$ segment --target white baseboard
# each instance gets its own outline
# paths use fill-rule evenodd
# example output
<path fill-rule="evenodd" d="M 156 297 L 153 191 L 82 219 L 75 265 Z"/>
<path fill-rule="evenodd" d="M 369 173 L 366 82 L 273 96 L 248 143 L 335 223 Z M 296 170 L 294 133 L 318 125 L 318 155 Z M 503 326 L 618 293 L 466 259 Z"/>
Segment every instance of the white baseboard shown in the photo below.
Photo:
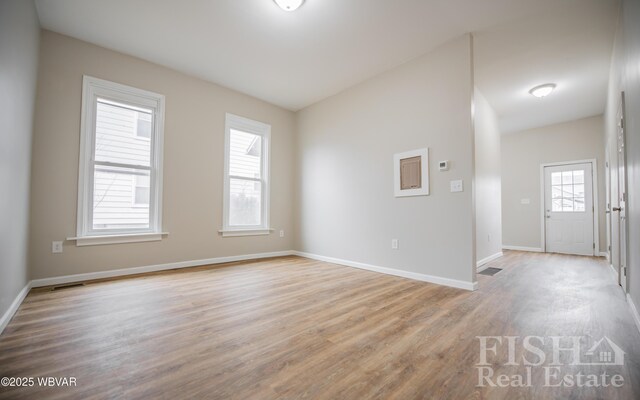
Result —
<path fill-rule="evenodd" d="M 502 245 L 503 250 L 514 250 L 518 251 L 537 252 L 543 252 L 541 248 L 528 247 L 520 246 Z"/>
<path fill-rule="evenodd" d="M 294 255 L 292 250 L 283 251 L 243 255 L 222 257 L 162 264 L 138 267 L 127 268 L 89 273 L 77 274 L 32 280 L 25 286 L 5 313 L 0 320 L 0 335 L 19 307 L 31 288 L 79 282 L 122 276 L 175 269 L 186 268 L 207 265 L 249 260 Z"/>
<path fill-rule="evenodd" d="M 601 257 L 605 257 L 608 261 L 609 259 L 609 253 L 607 252 L 600 252 L 599 255 Z"/>
<path fill-rule="evenodd" d="M 423 274 L 386 267 L 377 266 L 353 261 L 318 255 L 299 251 L 294 251 L 293 254 L 303 257 L 342 265 L 371 271 L 421 281 L 467 290 L 476 290 L 478 287 L 478 282 L 468 282 L 435 276 Z"/>
<path fill-rule="evenodd" d="M 0 320 L 0 334 L 2 333 L 20 306 L 32 287 L 32 283 L 28 282 L 22 290 L 18 294 L 8 309 L 4 314 Z"/>
<path fill-rule="evenodd" d="M 640 332 L 640 315 L 630 295 L 627 293 L 626 295 L 627 301 L 630 307 L 636 326 Z"/>
<path fill-rule="evenodd" d="M 368 270 L 452 287 L 469 290 L 477 290 L 478 282 L 473 283 L 389 268 L 376 266 L 350 261 L 321 256 L 297 251 L 288 250 L 283 251 L 213 258 L 145 266 L 78 274 L 38 279 L 34 279 L 27 284 L 18 295 L 0 320 L 0 334 L 4 330 L 31 288 L 41 287 L 94 280 L 153 272 L 240 261 L 295 255 L 309 258 Z"/>
<path fill-rule="evenodd" d="M 79 274 L 40 279 L 36 279 L 31 282 L 33 287 L 39 287 L 86 281 L 122 276 L 176 269 L 193 267 L 207 265 L 249 260 L 284 256 L 293 255 L 293 250 L 282 251 L 233 256 L 221 257 L 162 264 L 138 267 L 127 268 Z"/>
<path fill-rule="evenodd" d="M 477 262 L 476 269 L 477 267 L 477 272 L 480 272 L 488 268 L 488 264 L 489 262 L 494 260 L 503 256 L 503 252 L 499 252 L 492 255 L 478 261 Z"/>
<path fill-rule="evenodd" d="M 617 285 L 618 283 L 618 273 L 614 266 L 611 264 L 609 264 L 610 268 L 610 270 L 614 278 L 614 281 Z"/>

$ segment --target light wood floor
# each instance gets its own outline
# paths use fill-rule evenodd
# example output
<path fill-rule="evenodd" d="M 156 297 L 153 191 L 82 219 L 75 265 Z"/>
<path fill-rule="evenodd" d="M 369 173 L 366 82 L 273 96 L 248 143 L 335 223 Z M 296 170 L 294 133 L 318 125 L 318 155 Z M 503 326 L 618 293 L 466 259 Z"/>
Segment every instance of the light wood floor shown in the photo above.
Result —
<path fill-rule="evenodd" d="M 493 277 L 479 275 L 480 290 L 471 292 L 295 257 L 282 258 L 152 274 L 54 291 L 32 290 L 0 338 L 0 377 L 77 377 L 76 388 L 0 388 L 0 398 L 149 399 L 298 399 L 512 399 L 573 398 L 640 399 L 640 334 L 634 324 L 623 295 L 604 262 L 594 258 L 514 252 L 509 252 L 491 265 L 505 269 Z M 476 386 L 480 336 L 585 335 L 597 340 L 606 334 L 626 352 L 624 367 L 607 367 L 606 372 L 622 374 L 625 382 L 622 388 L 541 388 L 539 368 L 534 373 L 534 388 L 484 388 Z M 518 374 L 521 367 L 504 366 L 506 359 L 494 363 L 495 373 Z M 586 373 L 601 372 L 601 367 L 589 367 Z"/>

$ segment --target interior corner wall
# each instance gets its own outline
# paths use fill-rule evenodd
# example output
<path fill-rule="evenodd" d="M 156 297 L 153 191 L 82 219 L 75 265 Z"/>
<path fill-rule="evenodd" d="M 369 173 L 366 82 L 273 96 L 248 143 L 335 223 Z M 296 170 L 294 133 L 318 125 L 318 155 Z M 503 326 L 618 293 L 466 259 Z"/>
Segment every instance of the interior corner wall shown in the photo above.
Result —
<path fill-rule="evenodd" d="M 640 244 L 640 186 L 640 111 L 640 51 L 640 2 L 636 0 L 623 0 L 619 28 L 616 35 L 610 73 L 608 96 L 604 121 L 607 149 L 611 170 L 615 171 L 617 167 L 617 126 L 616 116 L 621 90 L 625 93 L 625 120 L 627 176 L 627 206 L 628 244 L 627 264 L 628 268 L 627 283 L 629 296 L 637 308 L 640 307 Z M 611 207 L 617 207 L 617 187 L 612 179 L 611 186 Z M 612 256 L 613 264 L 617 265 L 617 256 L 615 246 L 612 246 Z M 617 230 L 617 225 L 612 223 L 612 231 Z"/>
<path fill-rule="evenodd" d="M 534 249 L 541 249 L 541 201 L 540 164 L 589 159 L 597 159 L 597 169 L 599 212 L 599 240 L 601 253 L 606 250 L 604 150 L 603 116 L 595 116 L 568 122 L 502 135 L 501 143 L 502 165 L 502 202 L 503 244 L 507 246 L 524 247 Z M 523 204 L 522 199 L 527 199 L 530 203 Z"/>
<path fill-rule="evenodd" d="M 178 72 L 164 67 L 59 34 L 44 30 L 41 36 L 40 59 L 33 151 L 30 262 L 32 279 L 36 279 L 179 262 L 291 250 L 293 246 L 293 149 L 295 121 L 294 113 L 249 96 Z M 50 242 L 76 236 L 78 173 L 82 82 L 84 74 L 163 94 L 166 100 L 164 143 L 163 190 L 163 230 L 170 232 L 162 241 L 111 245 L 76 247 L 75 242 L 65 241 L 63 254 L 52 254 Z M 225 113 L 227 112 L 264 122 L 272 125 L 270 178 L 272 199 L 270 217 L 272 228 L 286 231 L 282 238 L 276 233 L 270 235 L 223 238 L 217 231 L 222 228 L 222 217 Z"/>
<path fill-rule="evenodd" d="M 475 163 L 475 191 L 476 213 L 476 263 L 480 264 L 492 257 L 499 256 L 502 251 L 502 225 L 501 192 L 501 137 L 497 115 L 481 92 L 475 87 L 474 98 Z"/>
<path fill-rule="evenodd" d="M 29 281 L 28 268 L 28 232 L 29 218 L 31 153 L 38 58 L 39 36 L 40 29 L 34 3 L 29 0 L 6 0 L 0 2 L 0 110 L 0 187 L 2 191 L 0 195 L 0 317 L 8 311 L 14 300 Z"/>
<path fill-rule="evenodd" d="M 466 282 L 473 282 L 475 271 L 472 189 L 473 171 L 473 135 L 471 123 L 471 97 L 473 93 L 470 34 L 442 45 L 436 50 L 300 111 L 297 117 L 297 151 L 300 162 L 298 176 L 299 250 L 312 254 Z M 393 155 L 397 153 L 424 147 L 429 147 L 430 195 L 394 198 Z M 450 193 L 450 180 L 463 179 L 464 192 Z M 440 160 L 450 160 L 450 170 L 445 172 L 437 170 Z M 399 239 L 399 249 L 391 249 L 391 239 Z"/>

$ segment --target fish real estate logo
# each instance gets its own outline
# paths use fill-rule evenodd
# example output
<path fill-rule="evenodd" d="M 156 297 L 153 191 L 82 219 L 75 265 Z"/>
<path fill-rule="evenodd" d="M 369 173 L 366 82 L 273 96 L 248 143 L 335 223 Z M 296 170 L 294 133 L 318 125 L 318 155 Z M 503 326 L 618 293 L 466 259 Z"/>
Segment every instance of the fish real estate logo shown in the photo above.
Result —
<path fill-rule="evenodd" d="M 609 338 L 605 336 L 596 341 L 586 336 L 475 336 L 479 341 L 479 361 L 476 365 L 478 387 L 531 387 L 535 386 L 554 387 L 621 387 L 624 383 L 624 377 L 611 371 L 620 372 L 624 363 L 625 352 Z M 496 373 L 495 367 L 500 367 L 500 371 L 510 370 L 516 373 Z"/>

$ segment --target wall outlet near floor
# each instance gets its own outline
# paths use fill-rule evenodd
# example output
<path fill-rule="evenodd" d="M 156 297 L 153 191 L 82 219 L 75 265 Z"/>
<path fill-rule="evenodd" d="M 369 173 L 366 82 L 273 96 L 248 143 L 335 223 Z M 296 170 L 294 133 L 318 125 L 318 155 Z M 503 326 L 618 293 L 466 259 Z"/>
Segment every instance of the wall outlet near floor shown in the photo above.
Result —
<path fill-rule="evenodd" d="M 397 250 L 399 248 L 399 244 L 398 239 L 392 239 L 391 244 L 391 248 Z"/>
<path fill-rule="evenodd" d="M 461 180 L 454 180 L 450 181 L 450 192 L 463 192 L 463 181 Z"/>
<path fill-rule="evenodd" d="M 61 241 L 53 241 L 52 244 L 52 253 L 63 253 L 63 242 Z"/>
<path fill-rule="evenodd" d="M 280 230 L 279 233 L 279 235 L 281 238 L 285 236 L 285 232 L 284 230 Z"/>

